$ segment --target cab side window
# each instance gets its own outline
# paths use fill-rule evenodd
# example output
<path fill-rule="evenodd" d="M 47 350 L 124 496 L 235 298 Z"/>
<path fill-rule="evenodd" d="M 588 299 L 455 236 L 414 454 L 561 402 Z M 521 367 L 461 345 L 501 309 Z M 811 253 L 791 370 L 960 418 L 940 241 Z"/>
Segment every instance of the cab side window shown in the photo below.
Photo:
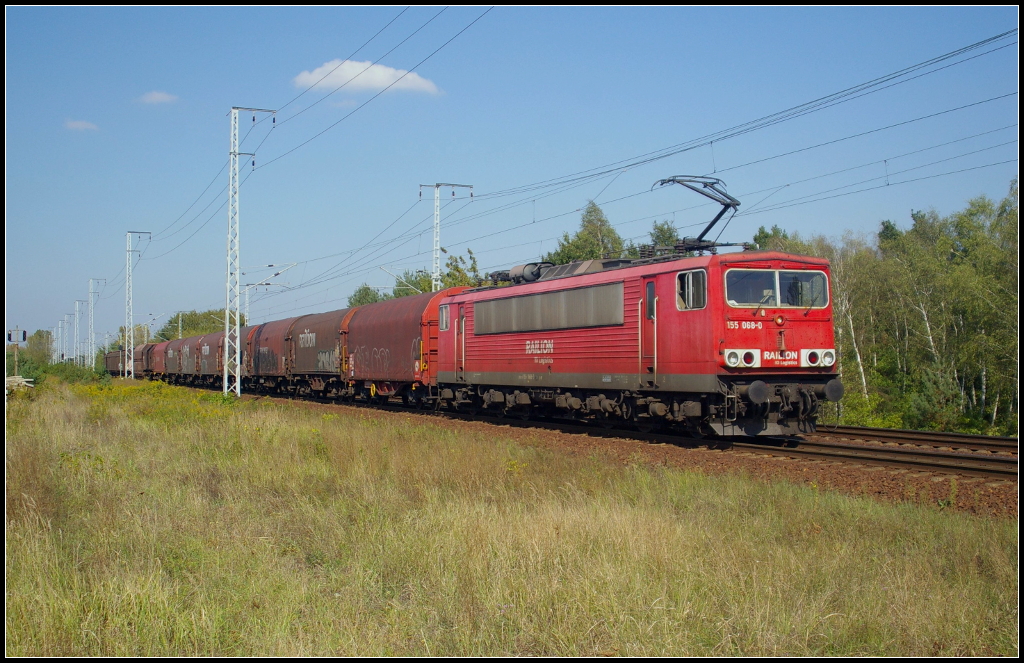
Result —
<path fill-rule="evenodd" d="M 442 305 L 439 309 L 439 327 L 440 331 L 447 331 L 449 328 L 449 305 Z"/>
<path fill-rule="evenodd" d="M 703 309 L 706 305 L 706 273 L 703 269 L 679 273 L 677 279 L 677 310 L 690 310 Z"/>

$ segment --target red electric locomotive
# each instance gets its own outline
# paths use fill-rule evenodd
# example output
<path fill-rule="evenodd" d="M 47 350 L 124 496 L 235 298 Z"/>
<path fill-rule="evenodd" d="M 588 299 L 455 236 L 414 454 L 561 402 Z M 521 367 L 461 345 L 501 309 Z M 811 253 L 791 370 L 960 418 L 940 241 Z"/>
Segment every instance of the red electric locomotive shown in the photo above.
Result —
<path fill-rule="evenodd" d="M 553 414 L 632 422 L 645 429 L 661 423 L 679 426 L 693 434 L 748 435 L 810 432 L 821 399 L 838 400 L 843 390 L 835 375 L 835 352 L 827 261 L 777 252 L 746 252 L 648 261 L 595 260 L 556 267 L 534 264 L 512 270 L 536 278 L 510 287 L 467 291 L 441 302 L 441 363 L 438 375 L 442 398 L 468 408 L 482 407 L 525 414 L 538 410 Z"/>

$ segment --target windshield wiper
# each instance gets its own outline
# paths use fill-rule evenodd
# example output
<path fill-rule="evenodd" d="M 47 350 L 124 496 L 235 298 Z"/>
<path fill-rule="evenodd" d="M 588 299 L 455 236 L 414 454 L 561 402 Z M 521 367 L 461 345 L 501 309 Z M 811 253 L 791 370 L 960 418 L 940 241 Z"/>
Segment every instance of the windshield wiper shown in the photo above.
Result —
<path fill-rule="evenodd" d="M 814 293 L 811 298 L 811 302 L 803 315 L 807 316 L 814 305 L 816 301 L 818 294 L 819 293 Z"/>
<path fill-rule="evenodd" d="M 767 300 L 774 296 L 774 292 L 770 292 L 766 294 L 760 301 L 756 310 L 755 311 L 754 316 L 756 317 L 764 304 L 765 304 Z"/>

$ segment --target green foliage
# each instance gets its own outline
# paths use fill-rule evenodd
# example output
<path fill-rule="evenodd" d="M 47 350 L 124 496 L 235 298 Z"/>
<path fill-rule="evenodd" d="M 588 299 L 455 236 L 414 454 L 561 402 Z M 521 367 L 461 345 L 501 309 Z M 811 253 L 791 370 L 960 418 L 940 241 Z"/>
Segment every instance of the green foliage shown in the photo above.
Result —
<path fill-rule="evenodd" d="M 594 202 L 589 201 L 581 217 L 580 228 L 574 236 L 564 233 L 558 244 L 558 248 L 545 256 L 544 260 L 557 264 L 564 264 L 572 262 L 593 259 L 622 257 L 626 248 L 622 239 L 611 225 L 604 213 Z"/>
<path fill-rule="evenodd" d="M 670 221 L 666 220 L 661 222 L 655 221 L 652 228 L 650 235 L 651 244 L 655 246 L 673 247 L 680 239 L 679 233 L 673 224 Z"/>
<path fill-rule="evenodd" d="M 152 342 L 158 342 L 224 331 L 224 309 L 214 309 L 205 311 L 196 311 L 178 312 L 168 320 L 150 340 Z M 136 344 L 143 342 L 144 336 L 137 334 Z M 241 317 L 241 325 L 245 326 L 247 322 L 243 313 Z M 123 337 L 123 327 L 119 332 Z"/>
<path fill-rule="evenodd" d="M 385 301 L 390 299 L 415 295 L 432 291 L 432 278 L 430 273 L 423 269 L 416 270 L 406 269 L 397 277 L 391 293 L 381 293 L 364 283 L 349 297 L 348 302 L 350 307 Z M 442 252 L 448 255 L 445 267 L 441 274 L 441 289 L 460 286 L 478 286 L 481 281 L 476 257 L 471 250 L 467 250 L 467 257 L 450 254 L 442 247 Z"/>
<path fill-rule="evenodd" d="M 37 387 L 46 382 L 48 378 L 53 377 L 60 381 L 68 383 L 87 383 L 109 381 L 109 376 L 104 372 L 102 362 L 98 362 L 96 371 L 89 367 L 83 367 L 70 363 L 62 363 L 50 364 L 48 355 L 41 361 L 33 354 L 20 350 L 18 358 L 18 364 L 19 374 L 24 378 L 33 380 L 33 384 Z M 13 375 L 14 367 L 14 356 L 12 346 L 7 349 L 7 367 L 6 372 L 8 376 Z"/>
<path fill-rule="evenodd" d="M 883 251 L 901 238 L 903 233 L 898 228 L 895 223 L 889 220 L 885 220 L 881 222 L 878 237 L 879 246 Z"/>
<path fill-rule="evenodd" d="M 904 423 L 901 413 L 897 411 L 878 393 L 871 393 L 867 399 L 856 391 L 850 390 L 844 395 L 839 408 L 839 419 L 837 419 L 835 404 L 827 404 L 828 411 L 823 413 L 821 419 L 821 424 L 826 427 L 830 424 L 835 424 L 841 420 L 842 425 L 882 428 L 901 428 Z"/>
<path fill-rule="evenodd" d="M 410 270 L 406 269 L 396 281 L 390 297 L 403 297 L 432 291 L 432 279 L 430 273 L 424 269 L 416 270 Z"/>
<path fill-rule="evenodd" d="M 44 364 L 49 361 L 53 347 L 53 340 L 51 331 L 39 329 L 27 338 L 27 347 L 19 352 L 19 361 L 29 358 L 40 364 Z"/>
<path fill-rule="evenodd" d="M 350 308 L 387 300 L 392 297 L 386 293 L 380 293 L 375 289 L 363 282 L 348 298 L 348 305 Z"/>
<path fill-rule="evenodd" d="M 479 273 L 477 259 L 471 250 L 467 250 L 468 259 L 460 255 L 449 255 L 446 264 L 446 269 L 442 276 L 442 288 L 448 288 L 462 286 L 478 286 L 481 282 L 481 277 Z"/>
<path fill-rule="evenodd" d="M 913 211 L 907 230 L 888 220 L 882 221 L 876 235 L 868 240 L 846 235 L 838 242 L 817 236 L 806 241 L 775 226 L 769 231 L 761 227 L 754 239 L 763 248 L 828 257 L 832 266 L 832 299 L 842 377 L 848 394 L 843 403 L 843 423 L 1014 435 L 1018 429 L 1018 183 L 1013 181 L 1008 196 L 997 204 L 983 196 L 969 201 L 966 208 L 943 218 L 933 211 Z"/>
<path fill-rule="evenodd" d="M 780 228 L 774 224 L 769 232 L 764 226 L 760 226 L 752 241 L 762 250 L 781 251 L 787 251 L 790 240 L 788 232 Z"/>
<path fill-rule="evenodd" d="M 652 229 L 649 234 L 650 240 L 647 244 L 653 248 L 655 256 L 675 254 L 674 247 L 681 239 L 677 230 L 670 220 L 653 222 Z M 630 240 L 624 249 L 622 257 L 630 259 L 636 259 L 640 257 L 640 247 Z M 680 257 L 693 255 L 689 252 L 678 254 Z"/>

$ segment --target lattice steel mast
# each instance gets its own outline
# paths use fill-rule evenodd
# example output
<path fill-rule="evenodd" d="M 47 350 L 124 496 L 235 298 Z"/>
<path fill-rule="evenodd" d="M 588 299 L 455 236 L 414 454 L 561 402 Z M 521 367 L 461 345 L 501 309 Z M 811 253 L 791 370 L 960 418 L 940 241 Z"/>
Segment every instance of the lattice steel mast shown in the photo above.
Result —
<path fill-rule="evenodd" d="M 134 379 L 134 337 L 133 312 L 132 258 L 132 235 L 152 235 L 146 231 L 127 231 L 126 268 L 126 307 L 124 355 L 125 359 L 123 370 L 124 377 Z"/>
<path fill-rule="evenodd" d="M 244 155 L 254 157 L 253 153 L 239 153 L 238 124 L 238 111 L 252 112 L 254 125 L 256 112 L 276 113 L 272 110 L 238 107 L 232 107 L 230 117 L 231 124 L 230 132 L 228 207 L 226 294 L 224 323 L 225 327 L 223 371 L 223 394 L 234 391 L 237 397 L 241 395 L 242 361 L 240 337 L 241 300 L 240 285 L 241 280 L 238 157 Z"/>
<path fill-rule="evenodd" d="M 99 293 L 93 290 L 93 281 L 101 281 L 105 283 L 106 279 L 89 279 L 89 285 L 88 330 L 88 345 L 90 356 L 90 366 L 94 371 L 96 367 L 96 348 L 94 326 L 94 308 L 95 298 Z"/>
<path fill-rule="evenodd" d="M 75 300 L 75 339 L 74 344 L 75 364 L 80 366 L 84 364 L 84 359 L 82 356 L 79 326 L 79 319 L 80 315 L 79 310 L 79 304 L 87 304 L 86 300 Z"/>
<path fill-rule="evenodd" d="M 420 196 L 422 196 L 422 189 L 426 187 L 434 189 L 434 218 L 433 251 L 432 286 L 432 291 L 437 291 L 441 289 L 440 251 L 440 203 L 439 192 L 441 187 L 453 187 L 452 195 L 455 196 L 454 188 L 458 187 L 469 188 L 471 199 L 473 195 L 472 191 L 473 185 L 456 184 L 446 183 L 436 183 L 433 185 L 420 185 Z"/>

